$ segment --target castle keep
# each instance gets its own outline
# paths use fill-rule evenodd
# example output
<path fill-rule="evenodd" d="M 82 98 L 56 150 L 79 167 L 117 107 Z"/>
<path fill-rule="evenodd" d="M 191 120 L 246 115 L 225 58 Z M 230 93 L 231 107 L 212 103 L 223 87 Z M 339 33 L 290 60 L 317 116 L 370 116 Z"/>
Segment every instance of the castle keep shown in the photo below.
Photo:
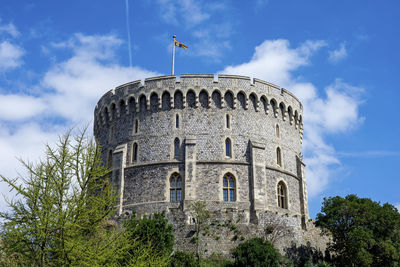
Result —
<path fill-rule="evenodd" d="M 119 191 L 119 215 L 128 214 L 134 209 L 138 215 L 164 211 L 180 232 L 183 246 L 188 243 L 186 230 L 190 229 L 192 219 L 188 209 L 193 201 L 203 201 L 220 221 L 236 222 L 247 236 L 254 234 L 266 224 L 266 216 L 284 216 L 286 221 L 294 230 L 295 239 L 300 243 L 304 242 L 304 233 L 309 224 L 306 182 L 301 152 L 303 128 L 302 105 L 296 97 L 288 91 L 268 82 L 243 76 L 221 75 L 216 78 L 212 75 L 181 75 L 179 80 L 173 75 L 150 78 L 121 85 L 105 94 L 99 101 L 95 109 L 94 134 L 102 146 L 103 159 L 113 168 L 112 181 Z M 226 251 L 230 247 L 228 239 L 210 237 L 206 244 L 213 250 L 213 243 L 225 243 Z M 229 235 L 229 231 L 221 235 Z"/>

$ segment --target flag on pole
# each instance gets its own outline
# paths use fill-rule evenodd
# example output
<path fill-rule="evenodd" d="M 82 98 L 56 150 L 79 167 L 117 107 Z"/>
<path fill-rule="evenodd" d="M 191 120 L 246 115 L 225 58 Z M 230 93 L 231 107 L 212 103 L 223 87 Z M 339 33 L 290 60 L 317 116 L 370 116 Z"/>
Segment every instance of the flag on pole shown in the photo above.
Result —
<path fill-rule="evenodd" d="M 174 38 L 174 42 L 175 46 L 185 49 L 186 49 L 188 48 L 189 47 L 180 42 L 175 39 Z"/>

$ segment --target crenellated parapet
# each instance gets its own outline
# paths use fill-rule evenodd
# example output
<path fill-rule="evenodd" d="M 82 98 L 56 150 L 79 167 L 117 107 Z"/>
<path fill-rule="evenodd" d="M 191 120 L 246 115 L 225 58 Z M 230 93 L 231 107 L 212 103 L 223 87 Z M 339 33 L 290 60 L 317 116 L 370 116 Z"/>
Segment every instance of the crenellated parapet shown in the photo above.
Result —
<path fill-rule="evenodd" d="M 148 111 L 155 112 L 165 109 L 178 109 L 190 107 L 195 108 L 203 107 L 207 108 L 211 105 L 217 105 L 220 109 L 227 108 L 236 109 L 240 106 L 244 109 L 267 114 L 271 114 L 276 118 L 282 115 L 282 119 L 302 132 L 303 127 L 302 114 L 303 108 L 301 103 L 291 92 L 276 85 L 256 78 L 252 81 L 249 77 L 233 75 L 218 75 L 216 80 L 214 75 L 202 74 L 186 74 L 180 76 L 179 82 L 175 75 L 155 77 L 145 79 L 143 84 L 141 80 L 127 83 L 117 87 L 103 95 L 96 106 L 95 111 L 95 129 L 112 121 L 119 118 L 123 114 L 135 114 Z"/>

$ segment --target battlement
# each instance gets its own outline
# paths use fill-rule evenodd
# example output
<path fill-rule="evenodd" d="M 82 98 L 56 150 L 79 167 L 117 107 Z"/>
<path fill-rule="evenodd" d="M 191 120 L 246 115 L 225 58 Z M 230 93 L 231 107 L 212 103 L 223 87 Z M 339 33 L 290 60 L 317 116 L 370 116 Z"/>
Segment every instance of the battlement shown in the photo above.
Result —
<path fill-rule="evenodd" d="M 256 78 L 251 81 L 251 77 L 234 75 L 192 74 L 182 74 L 178 81 L 176 75 L 163 76 L 146 78 L 143 82 L 140 80 L 130 82 L 119 86 L 103 95 L 97 104 L 95 110 L 95 120 L 98 122 L 102 120 L 103 124 L 107 121 L 120 116 L 121 112 L 132 113 L 163 109 L 164 104 L 172 108 L 176 108 L 177 101 L 176 97 L 182 100 L 183 107 L 189 107 L 196 108 L 200 106 L 207 107 L 213 100 L 221 103 L 220 108 L 228 107 L 234 109 L 241 106 L 246 110 L 253 108 L 257 112 L 273 113 L 276 118 L 280 112 L 283 117 L 283 119 L 300 126 L 302 130 L 302 112 L 303 108 L 300 102 L 291 92 L 276 85 Z"/>

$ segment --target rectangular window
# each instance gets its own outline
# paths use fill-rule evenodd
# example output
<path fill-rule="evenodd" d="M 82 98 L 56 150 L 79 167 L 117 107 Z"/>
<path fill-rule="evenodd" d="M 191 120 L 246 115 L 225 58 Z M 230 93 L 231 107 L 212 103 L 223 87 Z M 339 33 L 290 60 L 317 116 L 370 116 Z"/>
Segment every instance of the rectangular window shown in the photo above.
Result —
<path fill-rule="evenodd" d="M 230 129 L 230 118 L 228 114 L 226 116 L 226 128 L 229 129 Z"/>
<path fill-rule="evenodd" d="M 175 202 L 175 190 L 170 190 L 170 202 Z"/>
<path fill-rule="evenodd" d="M 179 116 L 180 115 L 176 114 L 176 121 L 175 119 L 176 124 L 177 125 L 175 125 L 178 130 L 179 126 Z"/>
<path fill-rule="evenodd" d="M 223 201 L 228 201 L 228 189 L 223 189 Z"/>
<path fill-rule="evenodd" d="M 176 201 L 181 201 L 182 199 L 182 194 L 181 189 L 177 189 L 176 192 Z"/>

